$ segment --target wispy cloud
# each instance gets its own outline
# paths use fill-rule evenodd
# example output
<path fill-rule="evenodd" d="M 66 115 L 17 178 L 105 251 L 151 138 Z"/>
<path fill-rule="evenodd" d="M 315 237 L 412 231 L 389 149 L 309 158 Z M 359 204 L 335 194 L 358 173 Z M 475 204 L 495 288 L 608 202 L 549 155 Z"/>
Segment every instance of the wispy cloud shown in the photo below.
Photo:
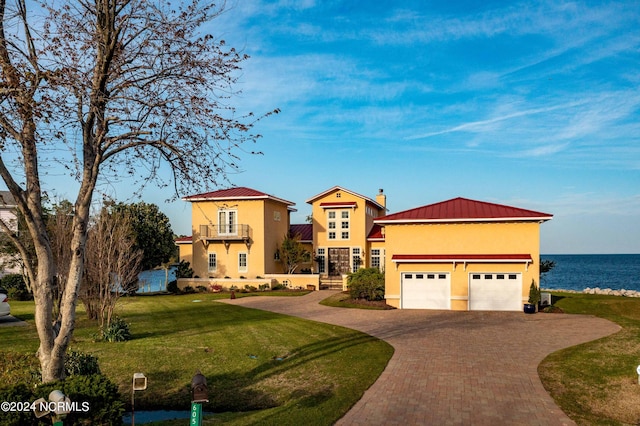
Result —
<path fill-rule="evenodd" d="M 405 137 L 406 140 L 424 139 L 449 133 L 458 132 L 462 132 L 481 133 L 495 130 L 494 124 L 513 119 L 532 115 L 545 113 L 561 109 L 573 108 L 581 102 L 576 102 L 567 104 L 519 111 L 500 116 L 494 117 L 488 119 L 464 123 L 448 128 L 436 131 Z"/>

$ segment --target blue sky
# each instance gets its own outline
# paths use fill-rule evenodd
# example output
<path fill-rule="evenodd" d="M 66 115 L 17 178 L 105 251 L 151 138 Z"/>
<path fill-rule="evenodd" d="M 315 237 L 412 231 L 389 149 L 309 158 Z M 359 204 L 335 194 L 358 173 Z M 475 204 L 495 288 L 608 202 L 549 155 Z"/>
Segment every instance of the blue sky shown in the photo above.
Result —
<path fill-rule="evenodd" d="M 212 25 L 212 31 L 252 57 L 244 66 L 240 106 L 258 113 L 279 107 L 283 112 L 261 123 L 263 156 L 243 159 L 244 173 L 232 177 L 234 184 L 250 186 L 296 202 L 300 213 L 293 218 L 300 223 L 309 212 L 305 199 L 337 184 L 373 198 L 379 188 L 384 188 L 391 213 L 459 196 L 529 208 L 554 214 L 554 219 L 542 226 L 541 250 L 546 253 L 640 253 L 640 9 L 637 2 L 584 2 L 316 1 L 239 1 Z"/>
<path fill-rule="evenodd" d="M 640 253 L 640 8 L 637 1 L 600 2 L 408 1 L 290 1 L 229 0 L 230 10 L 212 22 L 207 30 L 252 57 L 244 65 L 240 81 L 241 95 L 232 101 L 242 111 L 263 113 L 279 107 L 282 112 L 261 122 L 257 130 L 264 135 L 257 147 L 264 156 L 243 155 L 242 172 L 231 176 L 233 185 L 247 186 L 296 202 L 298 210 L 292 221 L 302 223 L 311 210 L 304 200 L 337 184 L 372 198 L 383 187 L 391 213 L 460 196 L 553 213 L 555 219 L 542 225 L 542 253 Z M 175 233 L 190 234 L 190 204 L 180 201 L 165 205 L 166 196 L 154 189 L 145 192 L 144 201 L 156 203 L 170 216 Z M 125 200 L 131 195 L 125 185 L 109 189 L 118 199 Z"/>

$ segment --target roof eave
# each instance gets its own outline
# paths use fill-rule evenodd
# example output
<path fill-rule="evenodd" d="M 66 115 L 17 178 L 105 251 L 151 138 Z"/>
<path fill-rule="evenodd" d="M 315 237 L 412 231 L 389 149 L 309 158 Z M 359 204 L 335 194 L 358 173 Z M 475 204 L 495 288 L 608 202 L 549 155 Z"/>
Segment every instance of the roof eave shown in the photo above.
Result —
<path fill-rule="evenodd" d="M 510 217 L 488 218 L 463 218 L 441 219 L 387 219 L 389 220 L 381 219 L 374 219 L 374 223 L 379 224 L 400 224 L 423 223 L 451 223 L 474 222 L 506 222 L 504 221 L 513 222 L 544 222 L 552 219 L 552 216 L 545 216 L 543 217 Z"/>
<path fill-rule="evenodd" d="M 296 204 L 293 202 L 276 197 L 268 195 L 258 196 L 242 196 L 220 197 L 201 197 L 197 195 L 195 196 L 187 197 L 183 197 L 182 200 L 187 202 L 202 201 L 230 201 L 253 200 L 272 200 L 291 206 Z"/>

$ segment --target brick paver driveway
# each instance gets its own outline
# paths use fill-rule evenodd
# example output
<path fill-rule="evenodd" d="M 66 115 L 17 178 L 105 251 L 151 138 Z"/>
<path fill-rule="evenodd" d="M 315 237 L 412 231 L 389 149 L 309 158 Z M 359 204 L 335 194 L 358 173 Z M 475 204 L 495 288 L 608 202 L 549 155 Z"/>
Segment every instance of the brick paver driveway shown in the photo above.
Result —
<path fill-rule="evenodd" d="M 515 312 L 460 312 L 417 310 L 401 310 L 379 311 L 325 307 L 317 303 L 333 293 L 321 290 L 302 297 L 252 297 L 224 301 L 233 304 L 281 313 L 355 329 L 377 337 L 393 345 L 395 352 L 386 369 L 361 399 L 337 424 L 342 425 L 444 425 L 448 424 L 483 425 L 575 425 L 558 407 L 544 389 L 537 374 L 537 366 L 547 354 L 560 349 L 609 335 L 619 330 L 619 326 L 609 321 L 589 316 L 557 314 L 543 314 L 527 315 Z"/>

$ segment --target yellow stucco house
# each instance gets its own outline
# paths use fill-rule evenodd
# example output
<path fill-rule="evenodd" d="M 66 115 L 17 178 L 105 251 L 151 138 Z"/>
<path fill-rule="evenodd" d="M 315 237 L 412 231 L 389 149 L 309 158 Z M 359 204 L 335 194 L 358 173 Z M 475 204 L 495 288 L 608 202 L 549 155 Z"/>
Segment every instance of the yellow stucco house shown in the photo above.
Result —
<path fill-rule="evenodd" d="M 399 308 L 462 310 L 500 310 L 519 311 L 528 298 L 528 291 L 532 280 L 539 284 L 540 233 L 539 228 L 540 224 L 552 218 L 550 214 L 462 198 L 456 198 L 377 218 L 374 222 L 381 226 L 386 254 L 385 269 L 385 297 L 389 305 Z"/>
<path fill-rule="evenodd" d="M 376 267 L 385 273 L 385 298 L 388 304 L 400 309 L 505 310 L 520 311 L 527 299 L 531 280 L 539 284 L 540 224 L 552 218 L 550 214 L 497 204 L 461 198 L 457 198 L 387 215 L 386 196 L 381 189 L 373 199 L 339 186 L 335 186 L 308 199 L 312 209 L 311 224 L 290 224 L 290 216 L 294 203 L 250 188 L 233 188 L 185 197 L 184 201 L 192 202 L 192 236 L 178 240 L 181 260 L 189 261 L 196 276 L 201 279 L 281 277 L 282 267 L 277 256 L 277 249 L 286 233 L 297 235 L 313 254 L 313 262 L 301 266 L 296 275 L 283 278 L 319 288 L 342 288 L 347 274 L 364 267 Z"/>
<path fill-rule="evenodd" d="M 386 197 L 381 189 L 375 200 L 341 187 L 336 186 L 306 200 L 312 207 L 312 224 L 313 248 L 317 266 L 316 271 L 320 276 L 320 280 L 328 286 L 342 286 L 344 275 L 370 265 L 366 257 L 369 252 L 367 237 L 374 225 L 374 219 L 384 215 L 386 211 Z"/>
<path fill-rule="evenodd" d="M 278 246 L 289 230 L 289 214 L 294 203 L 250 188 L 238 187 L 193 195 L 183 198 L 192 204 L 192 236 L 177 241 L 180 251 L 180 259 L 190 262 L 194 275 L 200 278 L 232 278 L 249 277 L 253 278 L 283 272 L 275 254 Z"/>

